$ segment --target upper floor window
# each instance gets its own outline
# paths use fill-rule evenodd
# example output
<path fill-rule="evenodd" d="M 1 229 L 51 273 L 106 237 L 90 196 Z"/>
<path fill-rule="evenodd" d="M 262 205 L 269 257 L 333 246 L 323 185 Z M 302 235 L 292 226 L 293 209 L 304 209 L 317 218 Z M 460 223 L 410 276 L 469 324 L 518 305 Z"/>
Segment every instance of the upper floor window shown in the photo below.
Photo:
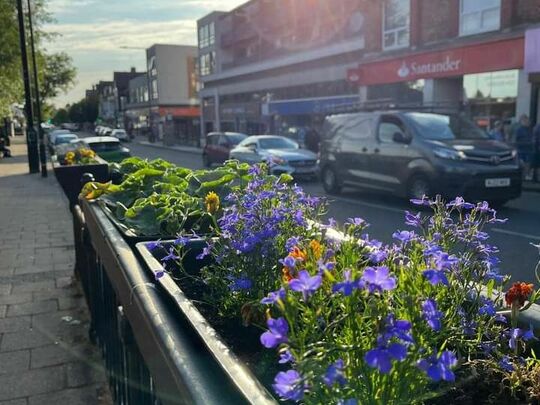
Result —
<path fill-rule="evenodd" d="M 460 0 L 460 35 L 468 35 L 496 30 L 500 29 L 501 0 Z"/>
<path fill-rule="evenodd" d="M 212 52 L 204 54 L 200 56 L 199 64 L 200 74 L 202 76 L 208 75 L 213 73 L 215 69 L 215 53 L 213 50 Z"/>
<path fill-rule="evenodd" d="M 410 28 L 410 0 L 384 0 L 383 19 L 383 49 L 395 49 L 409 46 Z"/>
<path fill-rule="evenodd" d="M 201 49 L 214 44 L 215 42 L 215 24 L 216 23 L 212 22 L 210 23 L 200 27 L 199 30 L 199 48 L 202 48 Z"/>

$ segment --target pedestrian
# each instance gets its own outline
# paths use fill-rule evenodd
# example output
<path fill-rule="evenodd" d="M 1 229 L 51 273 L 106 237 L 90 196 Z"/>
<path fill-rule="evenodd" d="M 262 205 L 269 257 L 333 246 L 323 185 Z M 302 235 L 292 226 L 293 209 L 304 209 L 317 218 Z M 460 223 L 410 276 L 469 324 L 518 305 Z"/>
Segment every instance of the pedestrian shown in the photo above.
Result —
<path fill-rule="evenodd" d="M 518 127 L 515 133 L 515 144 L 518 152 L 518 156 L 523 164 L 523 175 L 525 180 L 531 180 L 531 165 L 534 154 L 534 149 L 533 136 L 528 116 L 524 113 L 520 118 Z"/>
<path fill-rule="evenodd" d="M 503 142 L 505 141 L 505 137 L 503 129 L 503 125 L 502 121 L 496 121 L 493 127 L 489 133 L 489 135 L 491 139 Z"/>
<path fill-rule="evenodd" d="M 317 153 L 319 152 L 319 148 L 320 138 L 319 133 L 314 129 L 312 128 L 307 131 L 305 140 L 306 146 L 307 149 L 313 151 L 311 152 Z"/>
<path fill-rule="evenodd" d="M 533 180 L 536 182 L 540 181 L 540 122 L 538 122 L 534 129 L 533 134 L 534 147 L 533 170 Z"/>

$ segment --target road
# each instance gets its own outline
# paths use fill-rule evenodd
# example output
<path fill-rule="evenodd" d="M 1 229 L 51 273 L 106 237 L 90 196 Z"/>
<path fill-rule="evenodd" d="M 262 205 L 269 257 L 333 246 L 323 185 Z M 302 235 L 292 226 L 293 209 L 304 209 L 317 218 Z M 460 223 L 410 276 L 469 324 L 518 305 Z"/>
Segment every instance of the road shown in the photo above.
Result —
<path fill-rule="evenodd" d="M 535 282 L 534 270 L 539 258 L 539 250 L 531 245 L 531 242 L 540 243 L 540 193 L 530 192 L 524 192 L 521 198 L 510 202 L 507 206 L 500 210 L 499 217 L 510 219 L 506 224 L 498 224 L 490 229 L 491 243 L 499 247 L 501 262 L 501 272 L 512 276 L 513 281 Z M 341 195 L 329 197 L 329 211 L 326 217 L 333 217 L 340 223 L 350 217 L 362 217 L 372 225 L 368 229 L 370 236 L 386 242 L 391 242 L 391 235 L 397 229 L 405 229 L 403 211 L 411 208 L 406 201 L 388 195 L 372 194 L 361 191 L 345 189 Z M 179 165 L 191 168 L 202 168 L 200 155 L 161 148 L 131 143 L 130 147 L 134 155 L 152 159 L 159 157 Z M 324 196 L 324 192 L 319 182 L 305 182 L 301 184 L 310 194 Z"/>

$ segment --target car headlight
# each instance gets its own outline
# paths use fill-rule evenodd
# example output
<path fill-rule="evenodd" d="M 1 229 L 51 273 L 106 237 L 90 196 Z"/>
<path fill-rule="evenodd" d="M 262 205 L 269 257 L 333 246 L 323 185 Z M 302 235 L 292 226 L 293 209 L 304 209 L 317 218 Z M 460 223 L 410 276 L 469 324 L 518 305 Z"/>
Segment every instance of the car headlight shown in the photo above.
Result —
<path fill-rule="evenodd" d="M 466 154 L 462 151 L 458 151 L 453 149 L 441 148 L 437 148 L 435 149 L 434 150 L 434 154 L 439 157 L 444 159 L 457 160 L 462 160 L 466 159 Z"/>
<path fill-rule="evenodd" d="M 516 149 L 513 149 L 511 153 L 513 154 L 511 155 L 514 160 L 518 155 L 518 153 Z"/>

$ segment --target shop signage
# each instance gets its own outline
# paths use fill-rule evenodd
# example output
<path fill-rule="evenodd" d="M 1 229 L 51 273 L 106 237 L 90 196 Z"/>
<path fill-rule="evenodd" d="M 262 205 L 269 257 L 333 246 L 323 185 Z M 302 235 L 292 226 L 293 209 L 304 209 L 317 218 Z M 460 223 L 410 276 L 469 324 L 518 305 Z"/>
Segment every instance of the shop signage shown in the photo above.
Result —
<path fill-rule="evenodd" d="M 399 58 L 362 64 L 357 68 L 348 71 L 348 79 L 352 82 L 362 85 L 370 85 L 392 83 L 403 81 L 411 81 L 421 79 L 449 77 L 459 76 L 467 74 L 498 71 L 503 70 L 522 68 L 524 61 L 524 38 L 517 38 L 473 45 L 441 51 L 410 55 Z"/>
<path fill-rule="evenodd" d="M 159 107 L 159 115 L 162 117 L 166 117 L 170 115 L 172 117 L 200 117 L 200 111 L 199 107 L 189 106 L 191 107 Z"/>
<path fill-rule="evenodd" d="M 263 105 L 263 115 L 278 115 L 282 116 L 293 115 L 302 115 L 324 113 L 330 113 L 337 109 L 355 105 L 359 102 L 359 96 L 353 96 L 329 97 L 322 98 L 302 99 L 293 100 L 273 101 Z"/>

